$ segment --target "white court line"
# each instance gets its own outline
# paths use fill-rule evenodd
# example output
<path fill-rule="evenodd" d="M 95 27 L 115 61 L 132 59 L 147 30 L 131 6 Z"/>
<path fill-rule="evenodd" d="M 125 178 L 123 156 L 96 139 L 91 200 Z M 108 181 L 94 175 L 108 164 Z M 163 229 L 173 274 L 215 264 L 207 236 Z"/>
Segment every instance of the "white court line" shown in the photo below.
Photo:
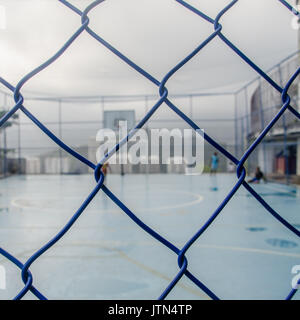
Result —
<path fill-rule="evenodd" d="M 108 248 L 104 246 L 98 244 L 93 246 L 96 247 L 111 249 L 115 254 L 119 255 L 119 257 L 124 259 L 131 263 L 135 264 L 135 265 L 160 279 L 167 280 L 165 281 L 170 282 L 174 279 L 170 277 L 161 272 L 150 267 L 130 257 L 125 253 L 121 250 L 116 248 Z M 211 298 L 207 295 L 200 289 L 199 290 L 192 287 L 181 282 L 180 281 L 177 285 L 186 291 L 191 293 L 205 300 L 211 300 Z M 38 249 L 33 250 L 27 250 L 15 255 L 20 261 L 22 257 L 26 259 L 32 254 L 32 251 L 36 252 Z M 76 256 L 58 256 L 58 258 L 66 258 L 64 259 L 74 258 L 81 259 L 87 257 L 80 255 Z M 87 258 L 94 259 L 100 259 L 111 258 L 114 256 L 106 256 L 108 255 L 103 256 L 99 255 L 100 256 L 91 256 Z M 54 258 L 55 260 L 56 256 L 54 255 L 49 257 L 46 253 L 45 255 L 40 257 L 41 259 Z M 4 257 L 3 261 L 0 260 L 1 263 L 13 263 Z M 56 247 L 72 246 L 67 244 L 65 245 L 56 245 Z M 74 246 L 85 246 L 81 243 Z"/>
<path fill-rule="evenodd" d="M 197 199 L 189 202 L 178 203 L 180 204 L 169 205 L 151 208 L 142 208 L 132 209 L 133 213 L 135 210 L 144 212 L 145 211 L 153 211 L 175 209 L 185 207 L 192 206 L 199 203 L 203 201 L 204 197 L 201 195 L 194 193 L 175 190 L 160 189 L 159 191 L 170 193 L 175 193 L 184 194 L 195 197 Z M 24 209 L 28 208 L 43 209 L 58 210 L 61 212 L 70 212 L 70 209 L 64 209 L 52 207 L 46 208 L 48 207 L 42 207 L 39 202 L 37 206 L 34 203 L 33 197 L 29 198 L 19 198 L 11 200 L 11 205 L 18 208 Z M 103 212 L 116 213 L 124 213 L 119 210 L 103 208 L 99 208 L 99 211 Z M 20 203 L 20 202 L 30 200 L 28 205 Z M 54 197 L 50 198 L 55 202 L 58 199 Z M 49 200 L 49 197 L 45 197 L 45 200 Z M 33 202 L 33 205 L 31 205 L 30 201 Z M 72 200 L 71 196 L 69 200 Z M 149 196 L 151 197 L 151 193 Z M 126 207 L 127 206 L 125 202 Z M 95 210 L 95 208 L 92 209 Z"/>
<path fill-rule="evenodd" d="M 55 247 L 84 247 L 99 248 L 103 248 L 110 249 L 114 251 L 119 251 L 123 250 L 117 247 L 119 246 L 125 246 L 136 245 L 140 247 L 146 246 L 152 246 L 150 247 L 161 245 L 158 243 L 154 243 L 149 241 L 137 242 L 113 241 L 114 240 L 105 241 L 105 239 L 101 245 L 97 242 L 76 242 L 68 243 L 61 245 L 56 243 Z M 210 244 L 200 244 L 194 243 L 193 247 L 205 248 L 210 249 L 226 250 L 233 251 L 245 252 L 263 254 L 292 257 L 295 258 L 300 258 L 300 253 L 287 252 L 270 250 L 264 249 L 253 248 L 230 246 L 226 246 Z M 31 252 L 31 250 L 27 250 L 17 255 L 23 255 L 27 252 Z M 78 255 L 78 258 L 84 258 L 84 255 Z M 176 246 L 181 247 L 183 244 L 176 244 Z M 41 256 L 41 258 L 47 256 L 47 254 L 43 255 L 45 256 Z M 24 245 L 24 243 L 20 243 L 20 245 Z M 51 257 L 55 258 L 55 255 L 51 256 Z M 2 262 L 0 257 L 1 264 Z M 65 257 L 68 258 L 68 256 Z"/>
<path fill-rule="evenodd" d="M 60 245 L 56 245 L 56 247 L 80 246 L 104 248 L 109 249 L 119 254 L 121 257 L 157 277 L 163 279 L 167 281 L 171 281 L 172 279 L 164 274 L 134 259 L 129 256 L 121 249 L 112 247 L 112 248 L 105 245 L 101 245 L 98 243 L 69 243 L 71 244 Z M 300 254 L 294 253 L 261 249 L 253 248 L 249 248 L 229 246 L 210 245 L 198 244 L 194 244 L 194 247 L 222 250 L 226 250 L 242 252 L 247 252 L 251 253 L 272 255 L 292 257 L 295 258 L 300 258 Z M 183 284 L 179 282 L 178 286 L 187 291 L 195 295 L 205 299 L 210 299 L 206 294 L 193 288 L 188 285 Z M 29 252 L 29 256 L 32 250 L 27 250 L 15 255 L 20 257 L 25 257 Z M 101 255 L 97 256 L 89 257 L 93 259 L 105 258 L 109 258 L 112 256 L 106 256 Z M 51 256 L 47 256 L 46 254 L 40 258 L 43 259 L 51 258 L 55 259 L 55 255 Z M 9 263 L 9 261 L 6 258 L 0 259 L 0 263 Z M 154 243 L 146 242 L 144 243 L 139 243 L 139 245 L 143 245 L 147 244 L 153 246 Z M 81 259 L 86 257 L 78 254 L 77 259 Z M 75 256 L 70 257 L 66 256 L 65 259 L 72 258 L 77 258 Z M 63 258 L 61 255 L 57 258 Z M 122 242 L 122 246 L 126 243 Z"/>

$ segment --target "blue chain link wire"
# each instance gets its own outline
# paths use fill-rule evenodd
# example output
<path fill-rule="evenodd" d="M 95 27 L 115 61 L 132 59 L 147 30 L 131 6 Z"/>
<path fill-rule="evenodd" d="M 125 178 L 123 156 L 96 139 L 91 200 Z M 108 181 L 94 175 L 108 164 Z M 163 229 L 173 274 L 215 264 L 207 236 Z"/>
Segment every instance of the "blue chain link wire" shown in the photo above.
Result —
<path fill-rule="evenodd" d="M 173 0 L 214 26 L 214 30 L 208 38 L 201 43 L 186 57 L 166 74 L 161 81 L 158 80 L 145 70 L 140 67 L 102 38 L 89 27 L 89 19 L 88 14 L 92 9 L 101 4 L 104 0 L 93 1 L 83 12 L 66 0 L 57 0 L 81 17 L 81 25 L 56 54 L 21 79 L 15 87 L 0 76 L 0 82 L 8 89 L 13 92 L 15 104 L 0 120 L 0 127 L 16 112 L 20 110 L 53 141 L 64 150 L 89 167 L 94 170 L 96 185 L 76 212 L 64 227 L 53 238 L 30 257 L 24 264 L 0 246 L 0 254 L 17 266 L 21 271 L 21 276 L 24 283 L 23 289 L 18 293 L 14 299 L 18 300 L 23 298 L 30 290 L 38 299 L 45 300 L 46 298 L 33 284 L 33 276 L 29 269 L 34 262 L 65 235 L 84 211 L 99 191 L 101 190 L 131 219 L 146 232 L 177 255 L 179 270 L 177 274 L 158 299 L 165 299 L 184 275 L 188 278 L 202 290 L 212 299 L 219 300 L 218 296 L 188 270 L 188 262 L 185 254 L 193 244 L 210 226 L 223 209 L 234 196 L 238 189 L 242 186 L 276 219 L 293 233 L 300 237 L 300 231 L 291 225 L 264 200 L 255 191 L 245 180 L 246 172 L 244 166 L 245 162 L 275 124 L 287 110 L 293 114 L 299 119 L 300 115 L 296 109 L 291 106 L 288 91 L 290 87 L 300 73 L 300 68 L 298 68 L 283 88 L 274 81 L 226 37 L 222 33 L 222 27 L 220 21 L 224 14 L 236 4 L 238 0 L 231 1 L 225 8 L 220 11 L 215 19 L 214 19 L 182 0 Z M 208 220 L 186 243 L 182 248 L 178 248 L 147 225 L 141 220 L 120 200 L 114 194 L 104 183 L 104 176 L 101 170 L 102 165 L 116 152 L 135 134 L 136 130 L 142 127 L 160 107 L 164 103 L 195 130 L 201 129 L 168 98 L 167 82 L 179 69 L 190 61 L 202 49 L 218 36 L 235 53 L 281 94 L 282 106 L 276 115 L 264 129 L 239 160 L 215 141 L 208 134 L 204 133 L 204 139 L 226 157 L 236 165 L 237 182 Z M 109 151 L 99 163 L 95 164 L 79 154 L 67 145 L 46 127 L 23 105 L 24 101 L 21 91 L 24 84 L 37 74 L 42 71 L 57 60 L 83 32 L 86 32 L 97 41 L 135 70 L 158 87 L 159 99 L 130 133 L 112 149 Z M 295 15 L 300 15 L 290 4 L 283 0 L 277 0 Z M 287 300 L 292 299 L 297 290 L 293 289 L 287 296 Z"/>

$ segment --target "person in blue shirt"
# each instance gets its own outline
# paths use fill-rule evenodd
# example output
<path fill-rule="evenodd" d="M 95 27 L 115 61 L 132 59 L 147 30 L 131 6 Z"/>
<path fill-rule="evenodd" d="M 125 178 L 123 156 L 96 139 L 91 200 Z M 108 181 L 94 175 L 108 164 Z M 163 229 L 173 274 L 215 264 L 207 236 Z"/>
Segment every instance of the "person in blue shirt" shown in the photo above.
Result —
<path fill-rule="evenodd" d="M 215 174 L 217 172 L 219 160 L 217 153 L 216 151 L 212 156 L 211 159 L 210 174 Z"/>

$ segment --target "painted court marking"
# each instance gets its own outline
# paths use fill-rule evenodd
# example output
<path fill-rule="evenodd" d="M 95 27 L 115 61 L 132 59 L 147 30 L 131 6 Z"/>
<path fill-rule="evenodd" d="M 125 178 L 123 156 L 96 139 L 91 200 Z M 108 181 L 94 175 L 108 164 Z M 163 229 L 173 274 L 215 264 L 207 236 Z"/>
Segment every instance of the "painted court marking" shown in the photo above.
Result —
<path fill-rule="evenodd" d="M 58 209 L 52 205 L 57 203 L 57 198 L 53 197 L 53 198 L 49 200 L 49 197 L 45 197 L 44 203 L 42 199 L 37 201 L 33 199 L 35 195 L 31 195 L 32 198 L 19 198 L 11 200 L 11 205 L 18 208 L 25 209 L 29 208 L 44 209 L 54 209 L 54 210 Z M 150 208 L 139 208 L 135 210 L 143 211 L 151 211 L 175 209 L 185 207 L 192 206 L 197 204 L 203 201 L 204 197 L 201 195 L 195 193 L 183 191 L 174 190 L 160 189 L 160 191 L 173 194 L 176 193 L 181 195 L 185 194 L 189 196 L 192 196 L 196 199 L 191 201 L 177 204 Z M 124 214 L 120 210 L 104 208 L 99 208 L 99 212 L 120 213 Z M 70 212 L 70 209 L 63 209 L 59 208 L 60 212 Z M 72 199 L 70 196 L 70 202 Z M 50 205 L 47 208 L 47 204 Z"/>

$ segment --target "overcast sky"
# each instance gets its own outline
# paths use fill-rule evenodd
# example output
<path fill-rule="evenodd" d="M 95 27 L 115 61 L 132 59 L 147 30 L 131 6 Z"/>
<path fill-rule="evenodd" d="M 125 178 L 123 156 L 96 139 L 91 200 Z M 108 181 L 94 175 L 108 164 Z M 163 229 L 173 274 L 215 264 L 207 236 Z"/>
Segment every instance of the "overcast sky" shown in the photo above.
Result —
<path fill-rule="evenodd" d="M 91 28 L 123 53 L 160 80 L 171 68 L 189 53 L 209 35 L 213 32 L 213 26 L 172 0 L 106 0 L 90 13 Z M 80 25 L 80 17 L 57 0 L 0 0 L 0 4 L 6 8 L 7 28 L 0 30 L 0 75 L 16 85 L 20 78 L 54 54 Z M 129 67 L 84 32 L 61 58 L 25 85 L 24 89 L 60 95 L 124 94 L 157 93 L 157 88 Z M 297 32 L 291 28 L 292 14 L 277 0 L 240 0 L 221 20 L 223 27 L 223 33 L 243 51 L 263 68 L 268 68 L 297 49 Z M 255 73 L 243 62 L 219 39 L 215 39 L 169 81 L 168 86 L 170 92 L 178 93 L 205 91 L 214 88 L 229 86 L 246 81 L 254 77 Z M 189 0 L 188 2 L 213 18 L 230 1 L 226 0 Z M 92 2 L 91 0 L 71 0 L 72 3 L 82 9 Z"/>
<path fill-rule="evenodd" d="M 173 67 L 193 50 L 214 31 L 212 25 L 180 5 L 174 0 L 106 0 L 89 13 L 90 27 L 108 42 L 159 80 Z M 52 96 L 158 94 L 158 88 L 128 66 L 89 35 L 85 31 L 58 60 L 27 83 L 22 90 L 25 100 L 25 106 L 42 121 L 58 121 L 58 104 L 27 102 L 25 92 L 37 92 Z M 5 8 L 6 16 L 6 29 L 0 29 L 0 75 L 15 86 L 21 78 L 52 56 L 80 26 L 80 17 L 57 0 L 0 0 L 0 17 Z M 293 15 L 277 0 L 240 0 L 231 10 L 222 17 L 223 33 L 237 46 L 263 69 L 267 69 L 297 50 L 297 31 L 292 28 Z M 236 88 L 258 75 L 218 38 L 216 38 L 167 82 L 169 93 L 192 93 Z M 197 122 L 195 118 L 234 118 L 234 98 L 218 97 L 194 101 L 194 120 L 213 137 L 220 141 L 231 142 L 233 135 L 233 126 L 230 122 L 222 123 L 203 121 Z M 62 110 L 63 121 L 100 121 L 102 117 L 100 104 L 88 105 L 83 104 L 64 104 Z M 78 127 L 70 126 L 64 128 L 63 139 L 71 144 L 86 144 L 89 137 L 95 136 L 100 125 L 92 128 L 85 126 Z M 188 0 L 188 2 L 213 18 L 231 1 L 228 0 Z M 46 146 L 49 141 L 39 130 L 27 126 L 22 135 L 22 144 L 30 146 L 35 138 L 35 145 Z M 137 121 L 145 114 L 145 106 L 143 102 L 123 104 L 106 104 L 105 109 L 135 109 Z M 155 114 L 153 118 L 178 119 L 173 112 L 164 107 Z M 82 10 L 93 1 L 90 0 L 69 0 Z M 176 101 L 184 112 L 189 113 L 189 105 L 188 101 Z M 16 142 L 17 134 L 15 129 L 10 129 L 10 139 Z M 57 133 L 57 125 L 49 128 Z M 155 101 L 150 101 L 148 107 L 152 106 Z M 23 115 L 21 120 L 28 121 Z"/>

